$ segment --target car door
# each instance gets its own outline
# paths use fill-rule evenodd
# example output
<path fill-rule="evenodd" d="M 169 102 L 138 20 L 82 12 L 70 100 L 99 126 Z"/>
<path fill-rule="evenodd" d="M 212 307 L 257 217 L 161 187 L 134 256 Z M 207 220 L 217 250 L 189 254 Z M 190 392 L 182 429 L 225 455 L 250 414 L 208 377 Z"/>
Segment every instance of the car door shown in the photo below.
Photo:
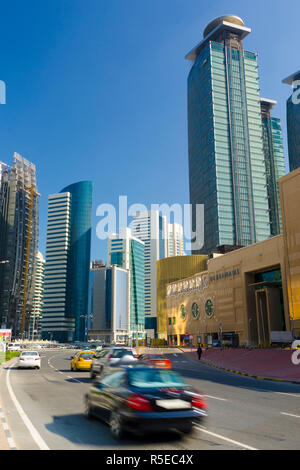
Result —
<path fill-rule="evenodd" d="M 122 371 L 115 371 L 103 377 L 102 379 L 95 382 L 90 392 L 91 404 L 98 416 L 105 421 L 108 421 L 110 416 L 111 410 L 115 408 L 113 407 L 118 406 L 119 397 L 118 399 L 118 393 L 122 387 L 125 383 L 125 373 L 122 369 Z"/>

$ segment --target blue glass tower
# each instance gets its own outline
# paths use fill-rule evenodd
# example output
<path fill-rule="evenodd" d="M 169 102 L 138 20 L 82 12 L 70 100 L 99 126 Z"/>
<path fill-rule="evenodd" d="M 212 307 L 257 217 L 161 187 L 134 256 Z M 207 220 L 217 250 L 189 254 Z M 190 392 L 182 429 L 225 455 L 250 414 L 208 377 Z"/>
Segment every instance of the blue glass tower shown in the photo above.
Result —
<path fill-rule="evenodd" d="M 204 248 L 193 253 L 209 253 L 221 245 L 243 246 L 263 240 L 270 236 L 269 210 L 264 157 L 262 123 L 260 105 L 257 54 L 243 50 L 243 40 L 252 30 L 246 27 L 241 19 L 235 16 L 224 16 L 213 21 L 205 28 L 203 41 L 185 57 L 194 62 L 188 78 L 188 117 L 190 200 L 193 208 L 192 219 L 192 231 L 196 230 L 195 210 L 196 204 L 204 204 Z"/>
<path fill-rule="evenodd" d="M 289 77 L 284 80 L 283 79 L 283 83 L 293 85 L 293 92 L 287 101 L 287 121 L 288 143 L 289 158 L 290 172 L 300 167 L 300 70 Z"/>
<path fill-rule="evenodd" d="M 85 330 L 87 322 L 88 306 L 89 279 L 90 263 L 91 235 L 92 197 L 92 181 L 83 181 L 68 186 L 61 191 L 61 193 L 70 193 L 71 197 L 70 230 L 70 241 L 68 257 L 67 288 L 67 294 L 66 317 L 75 319 L 74 341 L 85 341 Z"/>
<path fill-rule="evenodd" d="M 72 341 L 84 341 L 86 336 L 86 328 L 88 324 L 88 308 L 90 257 L 91 233 L 92 184 L 89 180 L 73 184 L 65 188 L 59 193 L 49 196 L 48 207 L 48 216 L 44 294 L 44 300 L 42 324 L 42 339 L 52 339 L 61 342 Z"/>

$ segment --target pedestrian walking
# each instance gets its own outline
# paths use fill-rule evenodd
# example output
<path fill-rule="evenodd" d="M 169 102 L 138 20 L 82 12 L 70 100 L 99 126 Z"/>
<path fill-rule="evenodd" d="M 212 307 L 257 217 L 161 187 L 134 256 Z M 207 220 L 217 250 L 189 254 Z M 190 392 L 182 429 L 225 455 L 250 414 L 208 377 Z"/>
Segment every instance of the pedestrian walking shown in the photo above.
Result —
<path fill-rule="evenodd" d="M 201 346 L 199 344 L 198 350 L 197 348 L 198 359 L 201 360 L 202 350 Z"/>

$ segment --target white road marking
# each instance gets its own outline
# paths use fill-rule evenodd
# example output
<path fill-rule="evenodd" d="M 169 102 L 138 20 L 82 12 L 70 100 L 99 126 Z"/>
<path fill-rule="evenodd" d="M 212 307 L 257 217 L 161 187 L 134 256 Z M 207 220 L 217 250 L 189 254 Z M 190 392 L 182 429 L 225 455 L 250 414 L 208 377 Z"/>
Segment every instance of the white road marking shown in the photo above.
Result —
<path fill-rule="evenodd" d="M 221 398 L 213 396 L 207 395 L 204 396 L 210 399 L 213 399 L 221 401 L 228 401 L 228 399 Z"/>
<path fill-rule="evenodd" d="M 282 415 L 284 415 L 300 419 L 300 416 L 298 415 L 291 414 L 289 413 L 281 412 Z"/>
<path fill-rule="evenodd" d="M 7 372 L 6 381 L 7 387 L 11 398 L 20 416 L 24 423 L 40 450 L 50 450 L 46 443 L 36 429 L 26 414 L 16 397 L 11 386 L 9 377 L 11 368 L 10 370 L 10 367 Z"/>
<path fill-rule="evenodd" d="M 206 429 L 196 426 L 195 426 L 198 430 L 211 436 L 223 440 L 232 444 L 243 448 L 249 450 L 259 450 L 255 448 L 237 441 L 233 440 L 221 435 L 211 432 Z"/>
<path fill-rule="evenodd" d="M 237 388 L 247 389 L 245 390 L 253 391 L 251 390 L 255 391 L 264 392 L 273 393 L 277 394 L 291 397 L 300 398 L 300 392 L 299 395 L 284 392 L 280 392 L 266 389 L 260 388 L 248 387 L 240 386 Z"/>

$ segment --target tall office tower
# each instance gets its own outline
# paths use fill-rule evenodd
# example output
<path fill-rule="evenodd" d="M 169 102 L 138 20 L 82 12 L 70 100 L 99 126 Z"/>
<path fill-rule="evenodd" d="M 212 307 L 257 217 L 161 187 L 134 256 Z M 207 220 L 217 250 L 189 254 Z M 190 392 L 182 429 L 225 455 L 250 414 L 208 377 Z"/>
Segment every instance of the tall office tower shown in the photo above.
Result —
<path fill-rule="evenodd" d="M 292 95 L 290 97 L 287 101 L 287 122 L 288 144 L 289 158 L 290 172 L 300 167 L 300 70 L 283 80 L 283 83 L 287 84 L 292 85 L 293 89 Z"/>
<path fill-rule="evenodd" d="M 42 327 L 42 339 L 54 339 L 61 342 L 72 341 L 84 341 L 86 334 L 86 329 L 88 310 L 88 302 L 91 232 L 92 184 L 89 180 L 73 184 L 63 189 L 59 194 L 49 195 L 45 276 L 44 299 Z"/>
<path fill-rule="evenodd" d="M 32 309 L 33 289 L 33 269 L 35 265 L 38 240 L 38 200 L 35 165 L 15 152 L 11 168 L 1 163 L 2 171 L 0 193 L 0 260 L 4 263 L 0 263 L 0 323 L 3 328 L 12 329 L 12 336 L 18 338 L 21 334 L 27 336 L 28 332 L 30 314 Z"/>
<path fill-rule="evenodd" d="M 167 226 L 167 252 L 166 257 L 179 256 L 183 256 L 185 255 L 184 248 L 184 242 L 183 229 L 182 225 L 181 225 L 177 223 L 170 224 L 172 223 L 168 223 Z"/>
<path fill-rule="evenodd" d="M 203 40 L 185 58 L 194 62 L 188 78 L 188 122 L 190 201 L 193 206 L 192 223 L 192 231 L 196 230 L 196 221 L 195 210 L 196 204 L 204 204 L 204 247 L 200 250 L 194 250 L 193 253 L 209 253 L 219 245 L 243 246 L 266 239 L 270 236 L 268 197 L 266 184 L 260 103 L 260 96 L 257 54 L 243 50 L 243 40 L 252 30 L 246 27 L 241 19 L 235 16 L 224 16 L 213 21 L 205 28 Z"/>
<path fill-rule="evenodd" d="M 96 265 L 90 269 L 93 275 L 92 298 L 92 309 L 93 315 L 92 328 L 89 332 L 89 338 L 96 340 L 100 340 L 105 343 L 124 343 L 128 341 L 130 337 L 129 320 L 129 307 L 130 303 L 129 294 L 129 271 L 118 266 L 105 266 L 101 267 Z"/>
<path fill-rule="evenodd" d="M 34 294 L 33 297 L 33 306 L 30 318 L 29 339 L 39 339 L 41 334 L 41 323 L 43 304 L 44 278 L 45 260 L 42 253 L 38 252 L 36 258 L 36 265 L 35 263 L 33 278 L 34 276 L 33 289 Z"/>
<path fill-rule="evenodd" d="M 281 216 L 280 201 L 278 179 L 285 175 L 285 168 L 282 131 L 280 119 L 271 117 L 271 111 L 273 107 L 278 102 L 272 100 L 261 98 L 261 107 L 263 130 L 263 139 L 265 158 L 265 162 L 267 183 L 269 210 L 271 235 L 274 236 L 281 233 Z"/>
<path fill-rule="evenodd" d="M 115 234 L 111 234 L 108 239 L 108 265 L 116 265 L 129 271 L 129 275 L 128 279 L 129 283 L 130 301 L 129 315 L 130 317 L 128 322 L 132 339 L 143 339 L 145 335 L 145 243 L 141 240 L 132 236 L 131 230 L 127 228 L 123 230 L 121 235 Z"/>
<path fill-rule="evenodd" d="M 167 253 L 167 246 L 166 217 L 161 215 L 158 211 L 150 211 L 140 212 L 135 215 L 131 224 L 134 237 L 142 240 L 145 244 L 145 328 L 148 338 L 153 338 L 157 336 L 157 311 L 156 292 L 157 288 L 156 283 L 156 262 L 160 259 L 166 257 Z"/>

